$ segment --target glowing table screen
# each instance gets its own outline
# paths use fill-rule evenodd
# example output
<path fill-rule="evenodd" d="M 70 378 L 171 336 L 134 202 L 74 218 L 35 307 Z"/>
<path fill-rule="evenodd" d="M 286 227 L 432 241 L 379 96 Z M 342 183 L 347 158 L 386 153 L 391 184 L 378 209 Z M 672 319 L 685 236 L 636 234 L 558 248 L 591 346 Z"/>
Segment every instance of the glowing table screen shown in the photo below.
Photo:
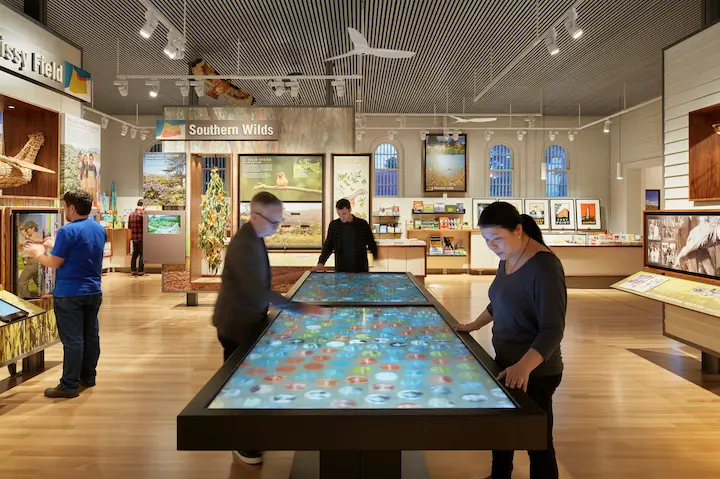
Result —
<path fill-rule="evenodd" d="M 427 299 L 406 274 L 381 273 L 375 274 L 319 273 L 311 273 L 303 283 L 293 297 L 293 301 L 304 302 L 322 302 L 331 303 L 335 302 L 394 303 L 428 303 Z"/>

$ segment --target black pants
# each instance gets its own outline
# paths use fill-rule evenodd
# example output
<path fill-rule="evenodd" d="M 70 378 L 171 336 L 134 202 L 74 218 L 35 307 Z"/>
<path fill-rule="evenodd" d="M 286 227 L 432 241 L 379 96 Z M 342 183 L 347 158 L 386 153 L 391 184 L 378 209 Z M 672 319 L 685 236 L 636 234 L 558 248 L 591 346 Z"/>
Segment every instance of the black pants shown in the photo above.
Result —
<path fill-rule="evenodd" d="M 102 301 L 102 294 L 71 297 L 54 297 L 54 309 L 59 335 L 64 348 L 63 371 L 60 385 L 64 391 L 77 391 L 81 383 L 89 385 L 95 383 L 96 369 L 100 353 L 98 314 Z"/>
<path fill-rule="evenodd" d="M 133 251 L 131 261 L 131 272 L 137 272 L 144 273 L 143 245 L 143 240 L 133 240 Z M 139 257 L 139 264 L 138 266 L 137 261 Z"/>
<path fill-rule="evenodd" d="M 547 440 L 548 446 L 547 450 L 528 451 L 530 462 L 530 479 L 557 479 L 559 476 L 553 441 L 553 415 L 552 398 L 555 391 L 561 382 L 562 374 L 529 378 L 527 394 L 547 415 Z M 492 479 L 511 479 L 514 451 L 492 451 Z"/>

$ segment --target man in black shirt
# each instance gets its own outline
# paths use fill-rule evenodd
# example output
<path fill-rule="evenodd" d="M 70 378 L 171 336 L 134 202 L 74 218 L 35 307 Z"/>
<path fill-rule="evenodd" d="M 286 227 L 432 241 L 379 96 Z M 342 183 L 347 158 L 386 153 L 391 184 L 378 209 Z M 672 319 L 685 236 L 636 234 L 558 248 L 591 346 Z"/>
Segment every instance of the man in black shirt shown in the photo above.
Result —
<path fill-rule="evenodd" d="M 368 248 L 377 260 L 378 248 L 368 222 L 352 214 L 350 202 L 343 198 L 336 203 L 336 208 L 339 218 L 330 223 L 321 254 L 317 265 L 312 271 L 322 271 L 326 262 L 332 253 L 335 252 L 335 271 L 353 273 L 370 271 L 367 256 Z"/>

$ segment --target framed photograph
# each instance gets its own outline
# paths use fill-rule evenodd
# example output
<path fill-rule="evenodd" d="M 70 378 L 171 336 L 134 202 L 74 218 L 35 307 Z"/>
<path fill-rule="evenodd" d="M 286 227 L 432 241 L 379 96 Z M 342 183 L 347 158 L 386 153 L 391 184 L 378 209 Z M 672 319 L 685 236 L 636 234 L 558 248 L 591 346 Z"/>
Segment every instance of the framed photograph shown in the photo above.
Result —
<path fill-rule="evenodd" d="M 261 191 L 267 191 L 273 194 L 283 201 L 308 202 L 323 201 L 324 164 L 325 154 L 240 154 L 239 159 L 239 195 L 242 202 L 250 201 L 255 194 Z"/>
<path fill-rule="evenodd" d="M 645 190 L 645 211 L 656 211 L 660 210 L 660 190 L 654 189 L 656 190 Z"/>
<path fill-rule="evenodd" d="M 55 279 L 55 270 L 41 265 L 37 260 L 30 257 L 25 250 L 25 245 L 29 243 L 43 244 L 45 239 L 56 236 L 57 232 L 63 223 L 63 214 L 56 209 L 13 210 L 12 215 L 12 287 L 11 292 L 23 299 L 35 299 L 51 295 L 54 289 Z M 46 253 L 50 252 L 52 248 L 46 247 Z"/>
<path fill-rule="evenodd" d="M 332 199 L 333 219 L 338 217 L 334 204 L 344 197 L 350 201 L 353 214 L 357 217 L 370 222 L 371 204 L 371 171 L 372 154 L 332 154 L 332 165 L 333 195 Z"/>
<path fill-rule="evenodd" d="M 576 214 L 577 230 L 601 230 L 601 219 L 600 204 L 599 200 L 585 200 L 575 199 L 576 209 Z"/>
<path fill-rule="evenodd" d="M 496 201 L 495 199 L 491 198 L 473 198 L 472 201 L 472 222 L 473 220 L 472 229 L 479 229 L 479 222 L 480 216 L 483 210 L 492 203 Z"/>
<path fill-rule="evenodd" d="M 548 216 L 549 208 L 549 203 L 548 199 L 524 199 L 524 212 L 533 218 L 541 230 L 545 230 L 549 229 L 549 223 L 550 221 Z"/>
<path fill-rule="evenodd" d="M 143 197 L 146 204 L 157 203 L 168 209 L 186 207 L 186 169 L 187 161 L 185 153 L 147 152 L 143 154 Z"/>
<path fill-rule="evenodd" d="M 452 136 L 446 138 L 443 134 L 430 134 L 426 136 L 424 152 L 424 192 L 467 192 L 467 145 L 466 134 L 461 134 L 456 141 Z"/>
<path fill-rule="evenodd" d="M 674 275 L 698 277 L 720 282 L 720 210 L 689 210 L 687 211 L 656 211 L 644 213 L 645 268 L 664 271 Z"/>
<path fill-rule="evenodd" d="M 575 230 L 575 214 L 574 199 L 550 199 L 550 227 L 554 230 Z"/>
<path fill-rule="evenodd" d="M 276 233 L 265 238 L 265 243 L 268 250 L 318 249 L 322 248 L 324 228 L 323 215 L 323 202 L 283 202 L 283 220 Z M 240 226 L 250 219 L 250 202 L 243 202 L 240 206 Z"/>

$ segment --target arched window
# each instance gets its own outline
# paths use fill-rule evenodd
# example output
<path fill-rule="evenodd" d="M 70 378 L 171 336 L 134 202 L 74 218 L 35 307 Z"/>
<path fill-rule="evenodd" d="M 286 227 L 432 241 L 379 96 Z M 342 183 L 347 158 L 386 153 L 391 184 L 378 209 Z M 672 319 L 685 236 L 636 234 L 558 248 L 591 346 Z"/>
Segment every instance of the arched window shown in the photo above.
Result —
<path fill-rule="evenodd" d="M 568 175 L 567 154 L 566 150 L 562 146 L 554 144 L 547 148 L 545 155 L 546 169 L 546 197 L 564 197 L 568 196 Z"/>
<path fill-rule="evenodd" d="M 499 144 L 492 147 L 489 153 L 489 157 L 490 197 L 511 197 L 513 193 L 513 172 L 512 153 L 507 145 Z"/>
<path fill-rule="evenodd" d="M 393 197 L 399 195 L 399 169 L 398 152 L 394 145 L 387 143 L 379 144 L 374 153 L 375 185 L 375 196 Z"/>
<path fill-rule="evenodd" d="M 161 142 L 159 142 L 154 144 L 146 151 L 154 153 L 158 153 L 163 151 L 163 146 Z"/>
<path fill-rule="evenodd" d="M 227 174 L 229 159 L 226 155 L 202 155 L 203 163 L 202 167 L 203 177 L 203 194 L 205 194 L 211 179 L 211 174 L 213 169 L 217 168 L 218 173 L 224 184 L 226 191 L 229 191 L 229 176 Z"/>

